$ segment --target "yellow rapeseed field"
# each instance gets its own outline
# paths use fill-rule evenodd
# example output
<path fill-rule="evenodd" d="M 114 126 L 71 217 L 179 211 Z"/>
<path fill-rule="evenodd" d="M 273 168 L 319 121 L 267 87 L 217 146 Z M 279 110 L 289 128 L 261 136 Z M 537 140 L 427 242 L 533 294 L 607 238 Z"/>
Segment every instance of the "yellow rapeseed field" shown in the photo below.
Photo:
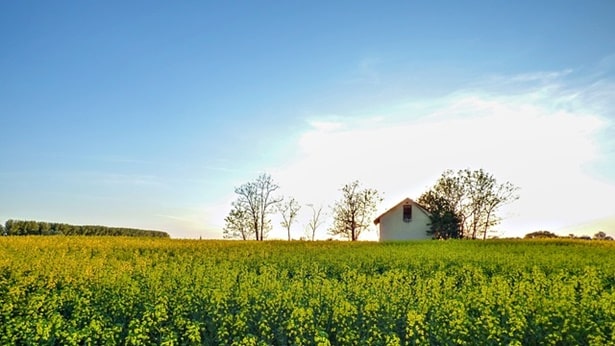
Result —
<path fill-rule="evenodd" d="M 94 344 L 157 345 L 461 345 L 615 345 L 615 242 L 562 240 L 434 241 L 395 243 L 205 241 L 114 237 L 0 237 L 0 345 L 90 345 Z"/>

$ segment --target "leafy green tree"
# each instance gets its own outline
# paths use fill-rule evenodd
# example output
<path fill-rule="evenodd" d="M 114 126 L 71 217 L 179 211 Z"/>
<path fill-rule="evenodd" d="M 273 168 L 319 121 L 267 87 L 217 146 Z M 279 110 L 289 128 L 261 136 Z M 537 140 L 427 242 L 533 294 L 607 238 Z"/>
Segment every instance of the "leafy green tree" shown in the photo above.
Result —
<path fill-rule="evenodd" d="M 455 212 L 454 205 L 451 205 L 448 200 L 437 194 L 432 191 L 428 191 L 419 197 L 417 201 L 420 205 L 426 208 L 430 213 L 430 229 L 426 232 L 436 239 L 462 238 L 462 223 L 460 218 Z"/>
<path fill-rule="evenodd" d="M 70 231 L 71 227 L 69 225 L 60 223 L 61 224 L 56 224 L 56 226 L 55 228 L 57 233 L 60 234 L 66 235 L 70 235 Z"/>
<path fill-rule="evenodd" d="M 281 214 L 282 218 L 281 225 L 283 227 L 287 230 L 288 241 L 292 240 L 291 239 L 291 226 L 296 220 L 297 215 L 301 207 L 297 201 L 293 198 L 291 198 L 285 202 L 281 202 L 278 209 Z"/>
<path fill-rule="evenodd" d="M 51 226 L 48 222 L 39 222 L 39 234 L 44 235 L 48 235 L 50 234 Z"/>
<path fill-rule="evenodd" d="M 24 221 L 24 228 L 27 235 L 40 235 L 39 226 L 39 224 L 35 221 Z"/>
<path fill-rule="evenodd" d="M 334 204 L 333 211 L 333 225 L 330 231 L 330 235 L 340 235 L 347 238 L 352 241 L 356 241 L 362 232 L 368 229 L 371 224 L 372 216 L 376 211 L 378 202 L 379 204 L 382 200 L 380 193 L 375 189 L 367 188 L 363 189 L 358 181 L 353 182 L 345 185 L 341 190 L 343 195 L 341 199 Z"/>
<path fill-rule="evenodd" d="M 9 235 L 21 235 L 20 223 L 14 220 L 8 219 L 5 223 L 5 232 Z"/>
<path fill-rule="evenodd" d="M 502 220 L 497 214 L 498 209 L 502 206 L 518 199 L 518 188 L 509 182 L 499 184 L 493 175 L 482 170 L 474 170 L 464 169 L 457 172 L 449 170 L 444 172 L 433 187 L 419 197 L 418 202 L 426 207 L 434 215 L 431 221 L 432 225 L 438 229 L 447 229 L 454 234 L 455 224 L 459 226 L 458 236 L 475 239 L 481 235 L 485 240 L 490 229 Z M 430 232 L 435 231 L 431 228 Z"/>

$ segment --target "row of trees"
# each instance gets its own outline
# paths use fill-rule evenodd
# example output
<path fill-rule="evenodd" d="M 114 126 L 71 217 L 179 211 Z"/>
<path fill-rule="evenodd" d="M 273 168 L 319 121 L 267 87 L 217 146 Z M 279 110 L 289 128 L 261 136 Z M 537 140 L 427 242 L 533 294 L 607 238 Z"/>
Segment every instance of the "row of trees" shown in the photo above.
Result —
<path fill-rule="evenodd" d="M 525 239 L 545 239 L 566 238 L 571 239 L 594 240 L 602 240 L 613 241 L 614 239 L 613 237 L 608 235 L 602 231 L 598 232 L 592 237 L 586 235 L 578 236 L 574 234 L 570 234 L 567 236 L 560 236 L 552 232 L 544 230 L 540 230 L 542 231 L 537 231 L 529 233 L 524 236 Z"/>
<path fill-rule="evenodd" d="M 35 221 L 13 220 L 7 220 L 4 226 L 0 224 L 0 234 L 10 236 L 39 235 L 68 235 L 91 236 L 128 236 L 151 237 L 160 237 L 169 238 L 169 234 L 162 231 L 147 230 L 127 228 L 110 227 L 95 225 L 73 225 L 61 223 L 55 223 Z"/>
<path fill-rule="evenodd" d="M 223 237 L 228 239 L 237 238 L 245 240 L 252 239 L 260 241 L 265 240 L 272 227 L 270 215 L 277 212 L 281 214 L 282 221 L 281 225 L 287 232 L 288 240 L 291 240 L 291 229 L 297 218 L 301 206 L 297 200 L 291 197 L 286 199 L 276 194 L 280 187 L 269 174 L 262 174 L 254 180 L 236 188 L 237 199 L 232 204 L 232 208 L 225 220 L 225 226 L 223 230 Z M 314 241 L 316 230 L 323 224 L 323 217 L 322 206 L 316 208 L 312 205 L 307 205 L 312 208 L 313 213 L 308 225 L 309 234 Z"/>
<path fill-rule="evenodd" d="M 226 218 L 223 233 L 224 238 L 254 239 L 260 241 L 265 240 L 272 227 L 270 216 L 275 213 L 279 213 L 281 217 L 281 225 L 286 231 L 288 240 L 291 240 L 291 227 L 296 222 L 301 205 L 294 197 L 285 198 L 275 194 L 279 187 L 269 174 L 263 174 L 254 180 L 236 188 L 237 199 L 232 204 L 231 210 Z M 376 211 L 376 206 L 382 199 L 376 189 L 362 188 L 357 180 L 341 188 L 343 196 L 333 207 L 333 225 L 329 230 L 330 235 L 344 237 L 354 241 L 370 226 L 372 214 Z M 309 239 L 314 240 L 318 228 L 323 225 L 325 214 L 322 205 L 317 207 L 312 204 L 306 204 L 312 211 L 305 230 Z"/>
<path fill-rule="evenodd" d="M 455 172 L 448 170 L 443 173 L 434 186 L 420 196 L 417 201 L 431 213 L 429 234 L 435 239 L 462 238 L 486 238 L 489 231 L 502 220 L 497 214 L 500 207 L 519 198 L 518 188 L 509 182 L 499 184 L 494 176 L 482 170 L 473 170 L 466 169 Z M 291 240 L 291 228 L 296 219 L 301 206 L 294 198 L 286 198 L 276 195 L 279 187 L 268 174 L 262 174 L 257 179 L 236 188 L 237 200 L 232 203 L 232 209 L 226 218 L 223 233 L 224 238 L 232 238 L 264 240 L 272 227 L 270 215 L 279 212 L 282 219 L 281 226 L 286 230 L 288 239 Z M 370 227 L 378 205 L 382 200 L 382 195 L 375 189 L 361 187 L 357 180 L 342 187 L 342 196 L 332 207 L 332 225 L 329 231 L 330 235 L 343 237 L 354 241 Z M 313 241 L 317 229 L 322 223 L 324 214 L 320 205 L 319 209 L 310 204 L 312 215 L 308 223 L 308 231 Z"/>

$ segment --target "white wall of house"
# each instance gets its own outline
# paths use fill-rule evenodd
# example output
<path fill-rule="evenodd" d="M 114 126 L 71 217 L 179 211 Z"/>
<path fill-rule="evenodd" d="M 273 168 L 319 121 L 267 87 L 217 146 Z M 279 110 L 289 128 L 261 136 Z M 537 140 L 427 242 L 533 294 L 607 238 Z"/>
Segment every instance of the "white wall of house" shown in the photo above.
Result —
<path fill-rule="evenodd" d="M 413 240 L 432 239 L 426 232 L 429 228 L 430 219 L 427 213 L 420 207 L 408 199 L 399 204 L 379 217 L 379 237 L 380 241 L 409 240 Z M 412 205 L 412 219 L 408 222 L 404 222 L 403 217 L 404 205 Z"/>

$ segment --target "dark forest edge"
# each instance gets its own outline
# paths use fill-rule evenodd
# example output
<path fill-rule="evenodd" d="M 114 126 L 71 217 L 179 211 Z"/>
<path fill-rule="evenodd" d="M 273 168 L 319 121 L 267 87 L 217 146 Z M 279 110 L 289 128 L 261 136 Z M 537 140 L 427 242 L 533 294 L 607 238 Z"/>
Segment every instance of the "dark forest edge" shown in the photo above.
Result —
<path fill-rule="evenodd" d="M 38 235 L 48 236 L 55 235 L 78 236 L 119 236 L 142 237 L 147 237 L 170 238 L 169 234 L 163 231 L 147 230 L 129 228 L 115 227 L 111 227 L 96 225 L 74 225 L 62 223 L 45 222 L 37 221 L 15 220 L 8 220 L 4 225 L 0 224 L 0 234 L 7 236 L 15 236 Z"/>

